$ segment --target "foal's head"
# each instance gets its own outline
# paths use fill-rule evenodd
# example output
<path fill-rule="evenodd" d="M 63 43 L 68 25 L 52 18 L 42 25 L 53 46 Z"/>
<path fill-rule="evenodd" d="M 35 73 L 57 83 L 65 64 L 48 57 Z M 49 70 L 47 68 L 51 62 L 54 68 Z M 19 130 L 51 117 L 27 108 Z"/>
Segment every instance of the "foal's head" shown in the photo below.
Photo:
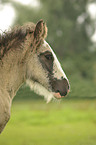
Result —
<path fill-rule="evenodd" d="M 27 65 L 27 82 L 31 88 L 33 90 L 37 93 L 46 97 L 47 101 L 50 101 L 51 99 L 52 98 L 61 98 L 65 96 L 66 96 L 69 91 L 69 83 L 67 78 L 63 70 L 62 69 L 60 64 L 55 54 L 52 49 L 49 45 L 44 39 L 45 38 L 47 33 L 47 29 L 46 26 L 42 20 L 40 21 L 39 21 L 35 27 L 34 31 L 32 33 L 32 42 L 30 43 L 30 47 L 32 51 L 30 51 L 30 57 L 28 58 Z M 30 34 L 29 33 L 31 39 L 31 32 Z"/>

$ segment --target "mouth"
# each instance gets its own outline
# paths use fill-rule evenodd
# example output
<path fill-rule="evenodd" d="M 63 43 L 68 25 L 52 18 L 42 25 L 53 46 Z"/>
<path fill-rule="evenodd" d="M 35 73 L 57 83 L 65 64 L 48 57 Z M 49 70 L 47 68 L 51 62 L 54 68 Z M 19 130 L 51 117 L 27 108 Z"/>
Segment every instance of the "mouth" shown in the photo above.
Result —
<path fill-rule="evenodd" d="M 61 96 L 60 93 L 54 93 L 54 97 L 58 99 L 65 97 L 66 96 Z"/>
<path fill-rule="evenodd" d="M 55 98 L 59 99 L 62 98 L 66 97 L 67 95 L 63 96 L 65 95 L 61 96 L 59 92 L 57 93 L 55 93 L 53 94 Z M 67 93 L 68 94 L 69 93 L 69 89 Z"/>

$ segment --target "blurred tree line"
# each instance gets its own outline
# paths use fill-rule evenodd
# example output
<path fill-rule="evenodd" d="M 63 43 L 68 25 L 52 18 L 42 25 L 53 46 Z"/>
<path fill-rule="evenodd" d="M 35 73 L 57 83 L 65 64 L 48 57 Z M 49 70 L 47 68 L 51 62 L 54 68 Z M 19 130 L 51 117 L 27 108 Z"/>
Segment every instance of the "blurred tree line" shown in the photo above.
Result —
<path fill-rule="evenodd" d="M 3 0 L 0 2 L 5 3 L 11 3 L 14 7 L 16 11 L 17 17 L 16 22 L 15 20 L 14 25 L 19 24 L 21 25 L 26 22 L 32 21 L 36 23 L 39 19 L 43 18 L 47 24 L 48 28 L 48 36 L 47 41 L 51 43 L 52 47 L 53 46 L 60 57 L 64 56 L 65 58 L 67 53 L 68 54 L 71 53 L 71 55 L 75 53 L 83 53 L 87 51 L 87 53 L 89 48 L 91 44 L 91 43 L 89 35 L 90 35 L 90 36 L 94 33 L 94 29 L 92 21 L 87 11 L 87 6 L 89 2 L 95 2 L 95 0 L 91 1 L 85 0 L 50 0 L 46 1 L 44 0 L 40 0 L 40 7 L 37 7 L 37 8 L 29 6 L 23 5 L 19 3 L 12 0 Z M 90 25 L 91 30 L 88 29 Z M 90 34 L 89 33 L 89 32 L 90 30 Z"/>
<path fill-rule="evenodd" d="M 90 39 L 90 38 L 93 34 L 95 30 L 94 23 L 91 19 L 88 13 L 87 8 L 88 4 L 94 2 L 95 4 L 96 0 L 37 0 L 40 2 L 40 6 L 35 8 L 36 7 L 27 6 L 11 0 L 3 0 L 2 3 L 8 3 L 8 2 L 12 4 L 16 12 L 17 16 L 16 20 L 13 25 L 19 24 L 21 25 L 27 22 L 31 21 L 36 23 L 39 19 L 43 19 L 47 24 L 48 28 L 48 35 L 47 40 L 49 44 L 51 44 L 52 47 L 55 51 L 57 55 L 62 62 L 62 65 L 69 78 L 70 82 L 71 80 L 72 90 L 76 93 L 74 94 L 73 92 L 73 96 L 75 96 L 79 93 L 77 92 L 80 91 L 79 94 L 87 96 L 96 96 L 96 90 L 95 92 L 96 84 L 96 47 L 93 52 L 91 49 L 93 45 L 93 44 Z"/>

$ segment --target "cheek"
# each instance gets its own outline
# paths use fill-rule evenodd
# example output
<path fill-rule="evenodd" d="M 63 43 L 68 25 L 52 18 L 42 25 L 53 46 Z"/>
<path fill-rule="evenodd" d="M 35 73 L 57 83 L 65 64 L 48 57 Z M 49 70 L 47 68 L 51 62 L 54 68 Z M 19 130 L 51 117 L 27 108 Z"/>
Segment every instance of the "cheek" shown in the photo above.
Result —
<path fill-rule="evenodd" d="M 39 65 L 36 67 L 36 71 L 34 71 L 34 75 L 35 81 L 36 79 L 38 83 L 39 81 L 39 83 L 47 88 L 48 87 L 48 83 L 49 79 L 48 81 L 48 75 L 46 71 L 42 68 L 43 67 Z"/>
<path fill-rule="evenodd" d="M 33 57 L 33 59 L 29 62 L 28 67 L 28 79 L 33 80 L 35 82 L 37 82 L 43 86 L 48 89 L 49 88 L 49 84 L 48 73 L 46 69 L 44 69 L 41 63 L 38 58 L 39 57 Z"/>

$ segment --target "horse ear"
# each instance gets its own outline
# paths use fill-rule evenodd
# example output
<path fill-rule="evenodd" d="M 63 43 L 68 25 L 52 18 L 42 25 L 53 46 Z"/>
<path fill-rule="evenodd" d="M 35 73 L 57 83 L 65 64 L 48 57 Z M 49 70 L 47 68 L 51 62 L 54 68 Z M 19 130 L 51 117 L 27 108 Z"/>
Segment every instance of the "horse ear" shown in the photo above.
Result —
<path fill-rule="evenodd" d="M 47 29 L 46 25 L 43 20 L 40 20 L 36 25 L 34 33 L 34 38 L 38 39 L 42 39 L 43 38 L 44 39 L 47 35 Z"/>
<path fill-rule="evenodd" d="M 43 32 L 42 37 L 45 38 L 47 37 L 47 34 L 48 30 L 46 24 L 47 23 L 44 23 L 43 28 Z"/>

